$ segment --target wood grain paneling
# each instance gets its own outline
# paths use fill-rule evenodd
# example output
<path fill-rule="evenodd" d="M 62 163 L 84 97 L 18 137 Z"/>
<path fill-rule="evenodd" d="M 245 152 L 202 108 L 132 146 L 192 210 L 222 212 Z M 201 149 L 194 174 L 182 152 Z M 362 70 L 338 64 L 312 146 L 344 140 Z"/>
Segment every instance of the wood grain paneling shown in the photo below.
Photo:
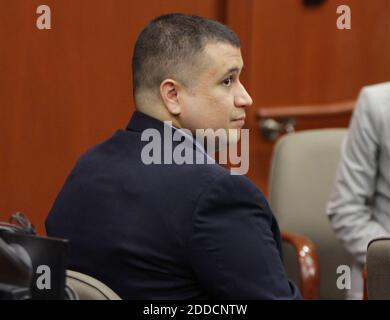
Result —
<path fill-rule="evenodd" d="M 227 23 L 232 26 L 243 40 L 243 54 L 247 67 L 242 77 L 254 101 L 253 107 L 249 109 L 248 126 L 251 133 L 249 177 L 253 179 L 266 194 L 270 158 L 273 147 L 272 143 L 266 141 L 259 133 L 256 113 L 259 107 L 267 106 L 334 103 L 341 101 L 355 99 L 361 87 L 370 84 L 390 80 L 390 1 L 384 0 L 361 1 L 357 0 L 326 0 L 319 6 L 304 6 L 304 1 L 286 1 L 242 0 L 239 4 L 233 0 L 229 0 L 227 6 Z M 348 126 L 349 118 L 341 117 L 332 119 L 319 118 L 297 125 L 298 130 L 321 127 Z M 350 6 L 352 26 L 351 30 L 340 30 L 336 28 L 337 6 L 341 4 Z"/>
<path fill-rule="evenodd" d="M 231 0 L 210 0 L 192 1 L 174 0 L 116 1 L 90 0 L 44 1 L 52 9 L 52 30 L 38 30 L 35 25 L 37 17 L 36 8 L 43 3 L 37 0 L 0 1 L 0 155 L 0 219 L 5 220 L 16 210 L 23 210 L 38 227 L 38 232 L 43 233 L 43 221 L 55 197 L 76 160 L 87 148 L 111 135 L 118 128 L 124 127 L 133 109 L 130 60 L 134 42 L 139 31 L 154 16 L 169 12 L 193 13 L 224 21 L 236 31 L 241 39 L 245 68 L 241 79 L 254 99 L 254 106 L 249 110 L 247 126 L 250 130 L 250 177 L 266 192 L 269 161 L 273 146 L 261 136 L 256 115 L 259 106 L 296 105 L 334 102 L 355 98 L 362 85 L 388 80 L 390 72 L 390 2 L 386 0 L 361 1 L 357 0 L 328 0 L 318 7 L 303 7 L 303 1 Z M 349 4 L 352 11 L 352 30 L 338 30 L 336 26 L 336 8 L 338 4 Z M 349 120 L 339 118 L 323 122 L 322 118 L 306 124 L 299 125 L 298 129 L 322 126 L 346 126 Z"/>

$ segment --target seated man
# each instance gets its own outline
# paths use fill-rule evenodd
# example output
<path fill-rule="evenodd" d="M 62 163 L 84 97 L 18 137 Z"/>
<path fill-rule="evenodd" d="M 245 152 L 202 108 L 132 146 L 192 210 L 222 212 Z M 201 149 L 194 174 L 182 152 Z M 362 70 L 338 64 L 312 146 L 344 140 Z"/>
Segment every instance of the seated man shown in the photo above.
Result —
<path fill-rule="evenodd" d="M 125 299 L 299 299 L 300 295 L 295 286 L 288 281 L 281 259 L 280 236 L 277 223 L 261 192 L 243 175 L 231 175 L 230 171 L 209 160 L 202 142 L 194 139 L 197 129 L 225 130 L 230 132 L 228 143 L 236 143 L 239 138 L 246 108 L 252 104 L 251 98 L 238 79 L 243 67 L 239 39 L 228 27 L 206 18 L 179 14 L 171 14 L 156 18 L 142 31 L 136 42 L 133 57 L 133 84 L 136 109 L 126 129 L 117 131 L 111 138 L 87 151 L 76 164 L 56 200 L 46 221 L 47 235 L 70 239 L 71 246 L 69 268 L 91 275 L 104 282 Z M 179 163 L 171 158 L 177 156 L 175 147 L 185 140 L 189 142 L 181 151 L 193 151 L 195 159 L 208 158 L 202 163 Z M 163 142 L 162 150 L 151 156 L 155 161 L 145 160 L 150 137 L 157 134 Z M 168 128 L 180 134 L 181 139 L 170 138 L 166 133 Z"/>
<path fill-rule="evenodd" d="M 351 288 L 347 295 L 347 299 L 363 299 L 363 286 L 362 271 L 365 263 L 368 243 L 375 237 L 390 236 L 390 124 L 390 82 L 364 87 L 360 94 L 350 125 L 349 131 L 343 148 L 335 185 L 328 203 L 327 212 L 336 235 L 342 240 L 346 248 L 354 258 L 351 274 Z"/>

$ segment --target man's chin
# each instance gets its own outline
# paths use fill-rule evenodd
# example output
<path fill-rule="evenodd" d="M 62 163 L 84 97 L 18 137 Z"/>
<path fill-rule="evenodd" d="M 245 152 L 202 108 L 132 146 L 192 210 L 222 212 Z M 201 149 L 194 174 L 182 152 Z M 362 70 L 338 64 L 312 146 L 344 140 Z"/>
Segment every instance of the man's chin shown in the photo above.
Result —
<path fill-rule="evenodd" d="M 238 143 L 240 139 L 241 135 L 241 129 L 227 129 L 226 132 L 226 136 L 220 137 L 220 136 L 216 138 L 216 152 L 218 152 L 222 151 L 226 149 L 231 145 L 234 145 Z"/>
<path fill-rule="evenodd" d="M 229 138 L 228 143 L 229 145 L 233 144 L 237 144 L 239 141 L 241 137 L 241 129 L 230 129 L 229 132 Z"/>
<path fill-rule="evenodd" d="M 200 134 L 198 137 L 198 131 L 197 134 L 198 141 L 202 141 L 205 148 L 209 154 L 213 154 L 217 152 L 222 151 L 227 148 L 231 145 L 237 144 L 241 137 L 241 129 L 237 128 L 233 128 L 225 129 L 227 128 L 222 128 L 217 130 L 213 129 L 208 129 Z"/>

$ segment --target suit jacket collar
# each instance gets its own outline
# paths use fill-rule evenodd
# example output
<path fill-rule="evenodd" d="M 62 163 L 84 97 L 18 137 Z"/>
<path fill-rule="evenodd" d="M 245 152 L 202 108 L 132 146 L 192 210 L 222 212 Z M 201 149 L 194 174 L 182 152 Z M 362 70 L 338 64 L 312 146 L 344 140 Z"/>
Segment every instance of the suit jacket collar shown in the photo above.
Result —
<path fill-rule="evenodd" d="M 138 111 L 134 111 L 126 129 L 131 131 L 142 132 L 147 129 L 153 128 L 156 129 L 163 135 L 164 131 L 164 126 L 168 125 L 158 119 L 152 117 L 144 113 Z M 200 145 L 193 136 L 190 136 L 179 129 L 171 126 L 173 131 L 178 130 L 186 139 L 190 139 L 192 141 L 193 147 L 195 150 L 197 149 L 207 157 L 210 157 L 205 150 L 204 146 Z M 176 144 L 177 142 L 173 142 Z M 213 161 L 215 160 L 210 160 Z"/>
<path fill-rule="evenodd" d="M 138 111 L 134 111 L 126 129 L 132 131 L 142 132 L 147 129 L 152 128 L 154 128 L 162 132 L 163 132 L 164 128 L 164 123 L 160 120 L 152 117 L 144 113 Z"/>

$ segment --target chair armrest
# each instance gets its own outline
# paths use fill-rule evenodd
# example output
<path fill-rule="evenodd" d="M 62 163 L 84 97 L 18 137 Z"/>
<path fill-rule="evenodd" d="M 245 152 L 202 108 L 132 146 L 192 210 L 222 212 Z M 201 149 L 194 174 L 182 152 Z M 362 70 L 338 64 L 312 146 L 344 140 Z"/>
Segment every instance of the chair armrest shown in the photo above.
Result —
<path fill-rule="evenodd" d="M 292 245 L 296 254 L 298 262 L 299 270 L 300 287 L 303 299 L 308 300 L 318 299 L 319 295 L 320 274 L 320 270 L 319 263 L 315 246 L 310 240 L 301 235 L 291 233 L 283 231 L 282 230 L 281 235 L 282 241 L 288 242 Z"/>

